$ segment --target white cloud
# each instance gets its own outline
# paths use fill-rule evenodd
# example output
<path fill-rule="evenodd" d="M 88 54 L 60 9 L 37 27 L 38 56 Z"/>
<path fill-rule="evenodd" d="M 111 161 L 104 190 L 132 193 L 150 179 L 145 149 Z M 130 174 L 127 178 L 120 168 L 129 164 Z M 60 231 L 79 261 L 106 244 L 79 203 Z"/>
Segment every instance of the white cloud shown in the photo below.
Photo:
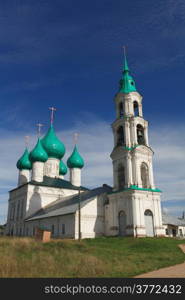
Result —
<path fill-rule="evenodd" d="M 82 184 L 90 188 L 106 183 L 112 185 L 112 164 L 110 156 L 113 146 L 113 138 L 110 125 L 106 122 L 89 115 L 87 116 L 83 115 L 83 121 L 77 123 L 69 130 L 58 132 L 57 134 L 64 143 L 67 151 L 64 158 L 65 163 L 71 153 L 73 148 L 73 135 L 76 131 L 80 134 L 78 144 L 78 148 L 85 161 L 85 166 L 82 172 Z M 155 152 L 154 159 L 154 173 L 156 181 L 156 186 L 160 188 L 163 192 L 162 196 L 163 202 L 163 206 L 167 206 L 169 201 L 173 202 L 182 201 L 185 205 L 185 150 L 185 139 L 183 139 L 185 128 L 179 125 L 175 126 L 165 126 L 167 127 L 154 128 L 150 131 L 150 139 L 151 145 Z M 0 131 L 1 136 L 0 151 L 1 155 L 0 160 L 0 206 L 1 216 L 6 214 L 8 195 L 8 190 L 16 186 L 18 173 L 16 167 L 16 161 L 21 156 L 24 149 L 24 133 L 21 132 L 15 136 L 14 132 Z M 176 207 L 174 206 L 169 208 L 171 213 L 178 214 L 184 209 L 183 205 Z M 33 147 L 36 139 L 31 135 L 31 147 Z"/>

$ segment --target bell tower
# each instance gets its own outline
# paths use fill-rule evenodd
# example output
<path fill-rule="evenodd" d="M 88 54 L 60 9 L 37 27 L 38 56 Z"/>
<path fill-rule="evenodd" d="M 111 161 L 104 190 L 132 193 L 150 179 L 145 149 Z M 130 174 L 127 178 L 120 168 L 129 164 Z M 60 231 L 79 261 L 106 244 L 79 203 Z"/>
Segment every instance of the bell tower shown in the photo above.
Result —
<path fill-rule="evenodd" d="M 112 125 L 114 140 L 114 147 L 111 156 L 113 167 L 113 192 L 109 194 L 109 201 L 105 208 L 105 230 L 107 235 L 119 235 L 123 236 L 129 235 L 138 237 L 147 236 L 164 236 L 164 230 L 162 226 L 162 221 L 160 197 L 161 191 L 155 187 L 153 172 L 153 151 L 149 144 L 148 135 L 148 121 L 145 120 L 143 114 L 142 97 L 137 90 L 133 77 L 131 76 L 126 57 L 124 54 L 122 74 L 119 90 L 114 99 L 115 105 L 116 117 Z"/>
<path fill-rule="evenodd" d="M 125 55 L 122 74 L 122 78 L 120 81 L 120 88 L 115 97 L 116 118 L 112 125 L 114 140 L 114 148 L 111 154 L 113 165 L 114 190 L 118 190 L 122 188 L 130 187 L 132 185 L 142 188 L 148 188 L 155 189 L 153 174 L 152 162 L 153 152 L 149 144 L 148 137 L 148 122 L 143 117 L 142 100 L 142 96 L 137 92 L 134 80 L 130 74 L 126 58 Z"/>

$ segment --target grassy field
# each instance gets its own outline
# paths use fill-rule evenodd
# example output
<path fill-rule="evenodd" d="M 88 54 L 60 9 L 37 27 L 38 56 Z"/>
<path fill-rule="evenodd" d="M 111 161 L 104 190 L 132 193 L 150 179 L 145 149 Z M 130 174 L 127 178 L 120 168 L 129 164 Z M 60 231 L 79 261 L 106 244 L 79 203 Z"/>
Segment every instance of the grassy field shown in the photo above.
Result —
<path fill-rule="evenodd" d="M 185 256 L 179 248 L 178 244 L 185 244 L 185 240 L 178 240 L 167 238 L 143 238 L 139 239 L 129 238 L 106 238 L 86 239 L 81 241 L 67 240 L 54 240 L 48 243 L 37 242 L 31 238 L 22 238 L 0 237 L 0 277 L 132 277 L 136 275 L 163 267 L 180 263 L 185 262 Z"/>

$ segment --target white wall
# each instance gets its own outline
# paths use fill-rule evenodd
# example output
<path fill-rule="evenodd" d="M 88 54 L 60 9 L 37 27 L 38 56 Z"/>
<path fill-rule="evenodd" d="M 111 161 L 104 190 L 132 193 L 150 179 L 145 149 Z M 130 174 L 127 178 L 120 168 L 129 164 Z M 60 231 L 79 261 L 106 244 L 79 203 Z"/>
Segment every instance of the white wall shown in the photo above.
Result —
<path fill-rule="evenodd" d="M 91 199 L 86 205 L 81 208 L 81 237 L 84 238 L 93 238 L 97 236 L 103 236 L 104 234 L 104 204 L 104 195 L 102 194 L 103 195 L 96 196 L 92 198 Z M 76 214 L 75 231 L 75 237 L 77 240 L 79 231 L 78 229 L 79 215 L 77 210 Z"/>
<path fill-rule="evenodd" d="M 29 185 L 28 188 L 28 193 L 26 207 L 26 213 L 25 217 L 31 216 L 34 213 L 38 210 L 47 205 L 57 200 L 67 196 L 73 195 L 78 193 L 78 191 L 76 190 L 63 189 L 59 188 L 49 187 L 39 186 Z"/>
<path fill-rule="evenodd" d="M 24 219 L 32 215 L 37 211 L 47 205 L 59 199 L 62 200 L 62 198 L 78 193 L 78 190 L 72 190 L 40 186 L 36 186 L 28 184 L 15 189 L 10 192 L 9 200 L 8 217 L 6 229 L 6 234 L 10 234 L 13 229 L 13 235 L 18 235 L 23 234 L 23 229 L 20 233 L 20 229 L 24 227 Z M 12 217 L 14 211 L 14 219 Z"/>
<path fill-rule="evenodd" d="M 39 220 L 29 221 L 25 222 L 25 232 L 26 234 L 28 228 L 29 232 L 29 236 L 33 236 L 34 228 L 38 227 L 40 228 L 44 228 L 52 231 L 52 227 L 54 224 L 54 233 L 50 236 L 53 238 L 74 238 L 75 232 L 75 215 L 73 214 L 68 214 L 70 215 L 59 216 L 47 218 L 44 218 Z M 64 223 L 65 228 L 65 232 L 63 234 L 62 229 Z"/>

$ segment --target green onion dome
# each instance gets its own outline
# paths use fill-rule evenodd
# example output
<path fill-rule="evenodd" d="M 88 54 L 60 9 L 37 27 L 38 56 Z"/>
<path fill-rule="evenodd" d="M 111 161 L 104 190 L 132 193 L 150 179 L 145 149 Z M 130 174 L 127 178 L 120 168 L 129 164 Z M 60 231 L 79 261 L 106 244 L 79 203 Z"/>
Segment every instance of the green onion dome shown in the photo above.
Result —
<path fill-rule="evenodd" d="M 26 148 L 23 155 L 22 156 L 19 160 L 18 160 L 16 165 L 19 170 L 30 170 L 32 168 L 32 164 L 29 158 L 29 153 L 27 148 Z"/>
<path fill-rule="evenodd" d="M 48 158 L 47 152 L 45 150 L 42 145 L 40 138 L 39 137 L 36 145 L 32 151 L 31 151 L 29 156 L 32 163 L 33 162 L 46 162 Z"/>
<path fill-rule="evenodd" d="M 65 152 L 65 147 L 63 143 L 58 139 L 55 133 L 53 126 L 52 127 L 52 124 L 47 133 L 42 140 L 42 144 L 44 148 L 47 153 L 49 158 L 55 158 L 60 159 L 64 156 Z"/>
<path fill-rule="evenodd" d="M 59 166 L 59 175 L 66 175 L 67 171 L 67 168 L 63 161 L 61 159 Z"/>
<path fill-rule="evenodd" d="M 74 148 L 74 149 L 70 157 L 68 158 L 67 162 L 67 166 L 70 168 L 81 168 L 79 169 L 83 168 L 84 164 L 84 160 L 83 159 L 80 155 L 77 149 L 76 144 Z"/>

